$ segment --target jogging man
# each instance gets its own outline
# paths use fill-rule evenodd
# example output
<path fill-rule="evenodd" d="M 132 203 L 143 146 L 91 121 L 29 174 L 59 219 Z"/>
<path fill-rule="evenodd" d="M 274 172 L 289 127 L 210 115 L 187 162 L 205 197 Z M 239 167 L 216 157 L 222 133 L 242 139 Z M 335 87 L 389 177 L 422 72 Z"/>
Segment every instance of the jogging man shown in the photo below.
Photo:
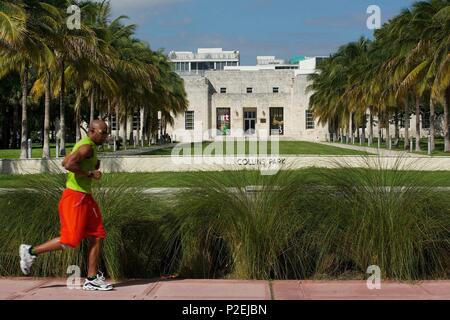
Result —
<path fill-rule="evenodd" d="M 19 249 L 21 258 L 20 265 L 22 271 L 26 276 L 30 273 L 32 265 L 38 255 L 47 252 L 77 247 L 85 237 L 89 240 L 88 259 L 88 276 L 83 286 L 83 290 L 100 290 L 105 291 L 113 289 L 112 285 L 106 283 L 102 273 L 97 271 L 102 239 L 106 236 L 99 207 L 92 197 L 91 192 L 92 179 L 99 180 L 103 174 L 99 171 L 100 163 L 97 157 L 97 145 L 103 144 L 108 136 L 106 123 L 100 120 L 96 120 L 90 123 L 88 135 L 77 143 L 70 154 L 65 157 L 62 164 L 68 171 L 66 186 L 59 203 L 60 231 L 60 237 L 51 240 L 43 244 L 36 246 L 22 244 Z"/>

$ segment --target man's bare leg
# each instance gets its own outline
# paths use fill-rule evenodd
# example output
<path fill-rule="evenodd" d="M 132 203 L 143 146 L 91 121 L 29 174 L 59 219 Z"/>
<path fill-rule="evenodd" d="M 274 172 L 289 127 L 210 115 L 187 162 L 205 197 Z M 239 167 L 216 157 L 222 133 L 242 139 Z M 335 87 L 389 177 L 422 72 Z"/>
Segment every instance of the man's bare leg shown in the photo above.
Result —
<path fill-rule="evenodd" d="M 29 275 L 34 261 L 39 254 L 47 252 L 59 250 L 64 249 L 60 242 L 60 237 L 47 241 L 46 243 L 33 247 L 34 246 L 24 244 L 20 245 L 19 249 L 20 263 L 20 267 L 22 271 L 25 275 Z"/>
<path fill-rule="evenodd" d="M 89 237 L 88 258 L 88 276 L 83 287 L 84 290 L 97 290 L 106 291 L 113 290 L 113 285 L 105 283 L 105 279 L 102 274 L 98 275 L 98 266 L 102 241 L 103 240 L 99 238 Z"/>
<path fill-rule="evenodd" d="M 98 269 L 98 264 L 100 252 L 101 247 L 102 239 L 98 238 L 89 238 L 88 259 L 88 277 L 94 277 L 97 275 Z"/>
<path fill-rule="evenodd" d="M 33 247 L 32 252 L 33 250 L 33 254 L 39 254 L 47 252 L 60 250 L 63 249 L 63 248 L 60 242 L 60 237 L 59 237 L 48 241 L 43 244 Z"/>

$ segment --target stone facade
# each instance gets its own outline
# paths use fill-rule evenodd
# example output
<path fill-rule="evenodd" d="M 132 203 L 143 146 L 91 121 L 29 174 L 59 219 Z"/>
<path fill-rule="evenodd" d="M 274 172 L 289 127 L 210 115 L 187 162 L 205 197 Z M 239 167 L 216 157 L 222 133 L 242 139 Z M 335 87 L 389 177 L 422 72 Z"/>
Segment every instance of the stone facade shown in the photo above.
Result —
<path fill-rule="evenodd" d="M 326 140 L 328 132 L 328 126 L 322 126 L 315 122 L 313 129 L 307 129 L 306 122 L 306 113 L 308 106 L 310 94 L 306 94 L 307 80 L 307 75 L 298 74 L 293 70 L 258 70 L 252 71 L 230 70 L 213 70 L 205 72 L 204 76 L 190 75 L 182 76 L 184 81 L 189 103 L 188 111 L 194 111 L 194 130 L 186 130 L 185 115 L 179 115 L 175 120 L 173 128 L 168 128 L 168 133 L 177 141 L 187 141 L 189 135 L 194 136 L 194 141 L 215 139 L 221 133 L 217 131 L 217 108 L 229 108 L 230 122 L 231 126 L 229 135 L 233 137 L 242 137 L 245 131 L 244 112 L 249 111 L 256 112 L 254 128 L 259 138 L 268 138 L 271 133 L 270 127 L 271 121 L 270 117 L 271 108 L 282 108 L 283 115 L 280 139 L 288 139 L 318 141 Z M 208 130 L 207 134 L 203 133 Z"/>

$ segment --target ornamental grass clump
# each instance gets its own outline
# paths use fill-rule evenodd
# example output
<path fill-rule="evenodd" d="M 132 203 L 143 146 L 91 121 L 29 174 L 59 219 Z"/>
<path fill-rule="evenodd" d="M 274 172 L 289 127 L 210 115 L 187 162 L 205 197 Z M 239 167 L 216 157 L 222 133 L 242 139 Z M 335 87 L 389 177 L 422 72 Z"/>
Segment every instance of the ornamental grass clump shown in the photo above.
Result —
<path fill-rule="evenodd" d="M 424 175 L 419 171 L 405 171 L 406 159 L 399 156 L 391 166 L 380 158 L 362 158 L 365 165 L 360 168 L 353 168 L 348 164 L 336 164 L 337 170 L 323 170 L 321 174 L 331 187 L 329 194 L 335 205 L 328 210 L 319 226 L 320 241 L 317 273 L 342 273 L 345 267 L 350 267 L 361 273 L 365 273 L 370 264 L 379 266 L 384 278 L 406 280 L 449 277 L 450 268 L 450 192 L 436 187 L 440 181 L 433 183 L 424 180 Z"/>
<path fill-rule="evenodd" d="M 228 171 L 225 176 L 219 172 L 204 173 L 200 179 L 195 174 L 185 181 L 191 188 L 181 194 L 177 212 L 173 239 L 177 239 L 175 253 L 181 274 L 196 277 L 213 277 L 226 276 L 232 278 L 257 279 L 286 278 L 290 276 L 297 277 L 305 274 L 306 269 L 303 264 L 303 256 L 298 255 L 301 245 L 299 239 L 308 216 L 308 212 L 302 215 L 296 209 L 299 195 L 304 188 L 302 180 L 298 179 L 289 169 L 272 176 L 262 176 L 259 171 Z"/>

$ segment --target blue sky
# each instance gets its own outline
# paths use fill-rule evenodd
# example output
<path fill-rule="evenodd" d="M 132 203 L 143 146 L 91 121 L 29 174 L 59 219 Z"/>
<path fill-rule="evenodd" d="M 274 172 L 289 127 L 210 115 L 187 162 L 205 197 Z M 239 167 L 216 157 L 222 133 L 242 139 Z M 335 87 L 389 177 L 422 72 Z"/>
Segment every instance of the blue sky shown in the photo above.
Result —
<path fill-rule="evenodd" d="M 241 65 L 255 65 L 257 55 L 272 55 L 286 59 L 296 54 L 310 55 L 328 55 L 336 50 L 341 45 L 357 39 L 362 35 L 370 37 L 374 33 L 365 26 L 368 15 L 366 11 L 369 5 L 378 5 L 381 9 L 381 15 L 383 23 L 399 13 L 403 8 L 410 7 L 415 1 L 411 0 L 275 0 L 129 0 L 111 0 L 113 8 L 113 16 L 126 15 L 130 17 L 128 23 L 138 24 L 137 37 L 148 42 L 153 49 L 164 48 L 167 53 L 172 50 L 183 51 L 195 51 L 200 47 L 220 47 L 226 50 L 239 50 L 241 54 Z"/>

